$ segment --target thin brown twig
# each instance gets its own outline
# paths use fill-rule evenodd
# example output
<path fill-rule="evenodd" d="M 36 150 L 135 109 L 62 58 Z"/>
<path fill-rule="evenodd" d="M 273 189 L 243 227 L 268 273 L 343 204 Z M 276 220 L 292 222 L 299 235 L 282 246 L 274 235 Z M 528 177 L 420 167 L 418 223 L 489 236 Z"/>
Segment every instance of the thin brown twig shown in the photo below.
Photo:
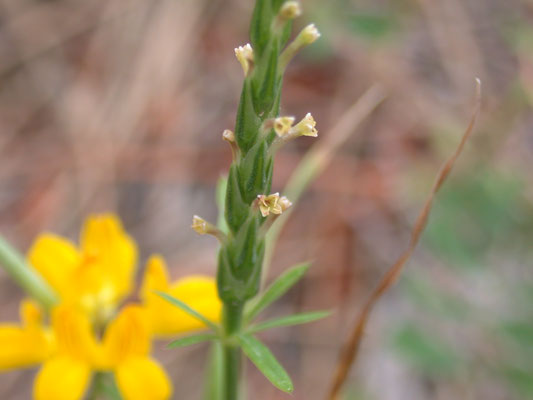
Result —
<path fill-rule="evenodd" d="M 425 227 L 430 213 L 434 198 L 436 194 L 448 176 L 455 162 L 459 156 L 472 132 L 481 107 L 481 81 L 476 77 L 476 104 L 469 124 L 458 146 L 453 154 L 444 164 L 441 168 L 436 178 L 430 193 L 423 208 L 420 213 L 412 230 L 409 244 L 407 248 L 392 266 L 385 274 L 364 305 L 357 318 L 352 332 L 339 357 L 336 370 L 328 397 L 329 400 L 338 400 L 340 391 L 348 375 L 349 371 L 357 356 L 363 336 L 365 328 L 372 310 L 374 306 L 383 295 L 397 280 L 404 266 L 414 250 Z"/>

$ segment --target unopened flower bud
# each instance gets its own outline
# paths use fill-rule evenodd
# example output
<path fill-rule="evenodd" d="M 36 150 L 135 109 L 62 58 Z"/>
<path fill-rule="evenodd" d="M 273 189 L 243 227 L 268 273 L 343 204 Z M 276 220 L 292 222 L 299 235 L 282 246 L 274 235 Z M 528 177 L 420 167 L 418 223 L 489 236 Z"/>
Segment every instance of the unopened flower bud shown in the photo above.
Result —
<path fill-rule="evenodd" d="M 296 39 L 301 41 L 302 45 L 308 45 L 316 41 L 321 35 L 320 33 L 314 24 L 309 24 L 311 25 L 306 26 L 300 33 Z"/>
<path fill-rule="evenodd" d="M 208 234 L 216 237 L 221 243 L 225 242 L 227 238 L 225 234 L 219 229 L 202 218 L 194 214 L 193 218 L 193 222 L 191 226 L 198 234 L 203 235 Z"/>
<path fill-rule="evenodd" d="M 275 214 L 281 214 L 283 211 L 282 207 L 279 203 L 280 198 L 279 193 L 275 193 L 267 196 L 265 195 L 258 195 L 257 200 L 259 207 L 261 213 L 263 217 L 267 217 L 270 213 Z"/>
<path fill-rule="evenodd" d="M 224 140 L 230 143 L 234 143 L 235 141 L 235 136 L 233 132 L 231 130 L 227 129 L 225 131 L 224 129 L 222 136 Z"/>
<path fill-rule="evenodd" d="M 202 218 L 194 214 L 193 218 L 193 222 L 191 226 L 198 234 L 203 235 L 208 233 L 208 223 Z"/>
<path fill-rule="evenodd" d="M 280 18 L 287 20 L 293 19 L 301 15 L 302 11 L 300 5 L 297 1 L 286 1 L 282 6 L 280 9 L 279 14 Z"/>
<path fill-rule="evenodd" d="M 294 117 L 289 117 L 285 116 L 287 117 L 279 117 L 274 120 L 274 129 L 277 135 L 281 137 L 285 135 L 289 132 L 292 127 L 294 123 L 295 119 Z"/>
<path fill-rule="evenodd" d="M 285 196 L 282 196 L 279 200 L 278 202 L 281 207 L 282 211 L 283 212 L 292 206 L 292 202 Z"/>
<path fill-rule="evenodd" d="M 248 76 L 250 70 L 253 66 L 254 60 L 254 55 L 253 50 L 250 44 L 246 44 L 245 46 L 240 46 L 237 48 L 235 48 L 235 54 L 242 67 L 245 77 Z"/>
<path fill-rule="evenodd" d="M 289 62 L 300 49 L 314 42 L 321 36 L 320 33 L 314 24 L 310 24 L 303 29 L 298 35 L 287 47 L 280 56 L 280 64 L 282 68 L 285 68 Z"/>

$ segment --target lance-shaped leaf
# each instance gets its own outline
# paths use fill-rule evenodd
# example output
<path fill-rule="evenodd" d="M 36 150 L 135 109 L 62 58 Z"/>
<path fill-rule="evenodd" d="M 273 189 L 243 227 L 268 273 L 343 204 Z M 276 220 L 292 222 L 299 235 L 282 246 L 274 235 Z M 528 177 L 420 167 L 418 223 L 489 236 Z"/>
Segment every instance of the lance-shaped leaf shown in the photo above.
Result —
<path fill-rule="evenodd" d="M 178 307 L 191 316 L 202 322 L 209 327 L 215 331 L 218 331 L 218 326 L 203 315 L 192 308 L 188 305 L 182 301 L 166 293 L 159 291 L 155 291 L 155 293 L 174 305 Z"/>
<path fill-rule="evenodd" d="M 315 311 L 313 312 L 309 312 L 291 315 L 266 321 L 251 326 L 246 330 L 251 333 L 254 333 L 277 327 L 287 326 L 291 326 L 308 323 L 327 317 L 331 314 L 329 311 Z"/>
<path fill-rule="evenodd" d="M 257 295 L 259 290 L 262 262 L 263 262 L 265 245 L 264 240 L 260 240 L 259 242 L 254 244 L 254 254 L 249 265 L 246 265 L 246 270 L 242 272 L 236 272 L 236 263 L 235 256 L 240 253 L 229 252 L 228 246 L 221 249 L 219 253 L 219 266 L 217 272 L 217 282 L 219 297 L 226 303 L 241 303 Z"/>
<path fill-rule="evenodd" d="M 260 57 L 263 53 L 265 47 L 271 35 L 271 28 L 273 16 L 273 13 L 271 0 L 257 0 L 256 3 L 253 14 L 250 29 L 250 36 L 255 55 Z"/>
<path fill-rule="evenodd" d="M 247 356 L 269 381 L 279 389 L 290 394 L 293 390 L 293 384 L 288 374 L 265 345 L 252 335 L 242 333 L 237 336 L 240 345 Z"/>
<path fill-rule="evenodd" d="M 166 346 L 169 348 L 175 348 L 184 347 L 204 342 L 208 341 L 215 340 L 218 336 L 212 333 L 200 333 L 180 338 L 171 342 Z"/>
<path fill-rule="evenodd" d="M 252 94 L 251 82 L 248 77 L 244 82 L 241 94 L 241 96 L 237 112 L 235 130 L 235 136 L 237 143 L 243 154 L 246 154 L 248 151 L 255 143 L 259 129 L 262 123 L 260 119 L 257 115 L 254 106 Z"/>
<path fill-rule="evenodd" d="M 310 267 L 310 262 L 298 264 L 285 272 L 265 290 L 250 308 L 246 315 L 246 320 L 249 321 L 253 320 L 260 312 L 284 294 L 295 284 L 299 281 Z"/>
<path fill-rule="evenodd" d="M 231 165 L 228 178 L 225 204 L 226 202 L 225 215 L 226 221 L 232 232 L 236 233 L 245 221 L 248 215 L 249 209 L 248 205 L 243 200 L 239 186 L 239 177 L 237 165 Z"/>
<path fill-rule="evenodd" d="M 267 189 L 267 180 L 269 176 L 269 169 L 270 165 L 268 155 L 268 144 L 263 140 L 252 147 L 240 164 L 239 169 L 239 175 L 243 184 L 242 191 L 245 203 L 249 204 L 256 198 L 258 194 L 266 194 L 265 190 Z"/>
<path fill-rule="evenodd" d="M 257 65 L 252 80 L 253 96 L 253 100 L 255 107 L 257 113 L 265 118 L 269 115 L 276 101 L 277 93 L 280 88 L 278 88 L 278 69 L 279 47 L 279 39 L 276 35 L 269 42 L 265 50 L 263 57 Z"/>

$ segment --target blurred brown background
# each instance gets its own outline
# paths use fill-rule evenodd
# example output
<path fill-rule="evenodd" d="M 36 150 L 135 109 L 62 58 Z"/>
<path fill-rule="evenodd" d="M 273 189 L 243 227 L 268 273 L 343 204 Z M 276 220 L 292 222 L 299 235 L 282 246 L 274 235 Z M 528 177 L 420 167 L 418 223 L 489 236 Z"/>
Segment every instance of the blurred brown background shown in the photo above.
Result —
<path fill-rule="evenodd" d="M 315 21 L 323 37 L 299 56 L 287 71 L 282 112 L 300 117 L 310 110 L 317 121 L 320 140 L 351 105 L 375 82 L 384 85 L 388 99 L 358 128 L 300 202 L 282 236 L 269 278 L 300 260 L 315 260 L 311 273 L 270 312 L 273 316 L 311 309 L 334 309 L 334 316 L 308 326 L 279 329 L 262 335 L 293 377 L 297 389 L 292 397 L 278 392 L 251 366 L 248 371 L 250 399 L 323 399 L 334 368 L 336 356 L 359 307 L 384 271 L 406 245 L 411 225 L 441 163 L 455 148 L 471 114 L 476 75 L 484 84 L 483 108 L 479 125 L 438 199 L 423 241 L 398 285 L 380 303 L 370 323 L 360 359 L 347 386 L 347 398 L 368 400 L 533 399 L 533 198 L 531 169 L 533 157 L 533 2 L 529 0 L 311 0 L 303 2 L 305 14 L 295 22 L 296 29 Z M 38 233 L 47 230 L 76 239 L 83 218 L 90 212 L 116 211 L 140 246 L 142 262 L 154 251 L 166 256 L 175 278 L 192 273 L 214 274 L 216 243 L 211 238 L 197 237 L 189 227 L 193 213 L 215 221 L 214 191 L 217 178 L 227 170 L 232 155 L 220 136 L 224 128 L 232 129 L 243 75 L 232 49 L 247 42 L 252 0 L 0 0 L 0 232 L 24 252 Z M 206 349 L 202 346 L 162 352 L 163 342 L 156 353 L 174 379 L 175 399 L 199 399 Z M 282 191 L 284 183 L 314 139 L 305 137 L 285 147 L 276 160 L 274 189 Z M 33 370 L 0 374 L 0 399 L 30 399 Z M 15 321 L 22 292 L 0 270 L 0 321 Z"/>

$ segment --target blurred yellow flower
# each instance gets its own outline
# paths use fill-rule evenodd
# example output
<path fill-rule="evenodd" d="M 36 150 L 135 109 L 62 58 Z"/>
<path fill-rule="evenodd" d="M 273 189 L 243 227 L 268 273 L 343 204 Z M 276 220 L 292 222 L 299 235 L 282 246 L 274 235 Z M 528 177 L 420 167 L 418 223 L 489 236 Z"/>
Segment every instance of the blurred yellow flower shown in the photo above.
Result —
<path fill-rule="evenodd" d="M 154 291 L 164 292 L 182 301 L 198 312 L 214 322 L 219 322 L 221 310 L 221 303 L 218 297 L 216 283 L 213 278 L 204 276 L 189 276 L 178 280 L 170 284 L 165 263 L 161 256 L 154 255 L 148 260 L 140 294 L 152 330 L 152 334 L 165 337 L 196 330 L 201 330 L 207 328 L 204 324 L 157 295 Z"/>
<path fill-rule="evenodd" d="M 81 233 L 79 249 L 67 239 L 51 234 L 41 234 L 36 240 L 29 251 L 27 257 L 30 264 L 37 270 L 59 295 L 62 302 L 79 305 L 96 320 L 104 321 L 112 315 L 117 303 L 129 294 L 132 289 L 137 258 L 137 249 L 135 243 L 125 232 L 119 219 L 111 214 L 88 216 Z"/>
<path fill-rule="evenodd" d="M 41 324 L 43 316 L 38 306 L 30 300 L 25 300 L 21 303 L 20 310 L 22 324 L 4 324 L 0 325 L 0 371 L 8 369 L 24 367 L 35 365 L 41 363 L 53 353 L 55 347 L 52 332 Z"/>
<path fill-rule="evenodd" d="M 101 342 L 96 339 L 87 316 L 75 308 L 65 305 L 60 305 L 53 310 L 52 317 L 53 332 L 57 342 L 57 349 L 54 355 L 45 362 L 37 375 L 34 387 L 34 399 L 39 400 L 81 400 L 89 387 L 92 375 L 94 371 L 112 372 L 121 395 L 126 400 L 164 400 L 170 397 L 172 390 L 171 384 L 163 368 L 149 356 L 151 345 L 150 334 L 144 313 L 140 306 L 132 305 L 125 306 L 118 316 L 106 328 Z"/>

